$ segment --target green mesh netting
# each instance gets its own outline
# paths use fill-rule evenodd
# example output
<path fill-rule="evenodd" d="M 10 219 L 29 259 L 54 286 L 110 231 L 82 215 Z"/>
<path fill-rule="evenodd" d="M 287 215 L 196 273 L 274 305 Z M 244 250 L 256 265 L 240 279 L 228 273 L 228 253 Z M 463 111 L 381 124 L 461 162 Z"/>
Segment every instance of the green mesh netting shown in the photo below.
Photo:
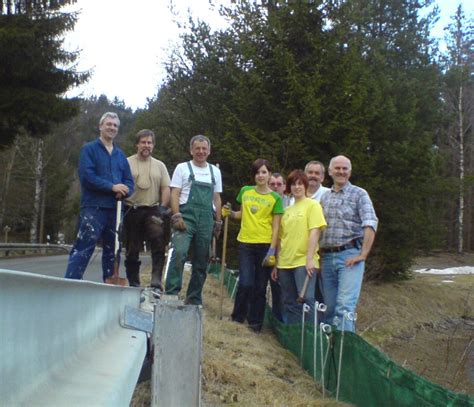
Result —
<path fill-rule="evenodd" d="M 274 330 L 281 344 L 299 358 L 304 369 L 312 375 L 322 388 L 323 381 L 325 394 L 335 397 L 337 388 L 339 358 L 341 341 L 343 336 L 343 350 L 340 376 L 339 399 L 360 406 L 368 407 L 393 406 L 415 406 L 419 407 L 430 406 L 474 406 L 474 400 L 467 395 L 455 393 L 435 384 L 396 364 L 385 355 L 356 334 L 349 332 L 342 333 L 334 330 L 331 335 L 321 334 L 318 329 L 316 333 L 316 354 L 314 353 L 315 345 L 314 323 L 305 323 L 304 334 L 302 339 L 302 325 L 285 325 L 274 318 L 269 307 L 264 322 Z M 224 283 L 229 295 L 235 296 L 237 281 L 235 270 L 226 269 Z M 208 271 L 216 277 L 220 277 L 221 264 L 210 264 Z M 325 361 L 324 376 L 322 376 L 321 360 Z M 321 353 L 321 337 L 323 349 Z"/>

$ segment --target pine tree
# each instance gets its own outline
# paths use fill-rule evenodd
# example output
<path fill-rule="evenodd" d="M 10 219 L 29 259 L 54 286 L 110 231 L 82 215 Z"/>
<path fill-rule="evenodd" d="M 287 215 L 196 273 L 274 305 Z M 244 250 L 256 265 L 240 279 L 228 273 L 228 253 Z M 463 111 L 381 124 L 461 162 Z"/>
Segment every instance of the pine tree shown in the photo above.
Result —
<path fill-rule="evenodd" d="M 73 28 L 76 20 L 76 13 L 60 13 L 60 8 L 69 3 L 74 3 L 75 0 L 51 1 L 20 0 L 16 1 L 0 1 L 0 145 L 9 145 L 16 135 L 25 132 L 31 136 L 36 137 L 47 134 L 52 124 L 65 121 L 76 113 L 78 106 L 77 101 L 67 99 L 62 96 L 69 88 L 85 81 L 88 77 L 88 73 L 78 73 L 73 65 L 79 55 L 75 52 L 69 52 L 62 49 L 62 35 Z"/>

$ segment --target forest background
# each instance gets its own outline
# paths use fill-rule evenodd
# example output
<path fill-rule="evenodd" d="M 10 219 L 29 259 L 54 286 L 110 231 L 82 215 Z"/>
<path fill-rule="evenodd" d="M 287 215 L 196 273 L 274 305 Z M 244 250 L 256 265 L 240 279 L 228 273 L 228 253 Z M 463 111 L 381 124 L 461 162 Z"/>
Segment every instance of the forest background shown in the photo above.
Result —
<path fill-rule="evenodd" d="M 122 122 L 118 142 L 128 155 L 134 152 L 133 135 L 142 128 L 151 128 L 158 137 L 154 155 L 165 162 L 171 174 L 176 164 L 189 158 L 189 140 L 192 135 L 205 134 L 212 140 L 211 162 L 220 164 L 224 182 L 223 200 L 234 203 L 240 186 L 251 182 L 248 168 L 257 157 L 267 158 L 276 170 L 285 174 L 315 158 L 327 164 L 332 156 L 343 153 L 352 159 L 354 183 L 368 190 L 381 222 L 366 276 L 373 279 L 409 278 L 409 268 L 417 252 L 435 250 L 474 251 L 473 60 L 473 24 L 460 5 L 446 30 L 446 50 L 441 50 L 429 31 L 436 20 L 436 11 L 424 13 L 431 1 L 410 0 L 402 1 L 362 0 L 335 1 L 241 1 L 220 9 L 229 23 L 226 29 L 212 30 L 208 23 L 190 18 L 180 44 L 165 61 L 166 79 L 144 109 L 133 110 L 121 100 L 99 96 L 83 99 L 63 97 L 66 90 L 87 80 L 90 73 L 77 71 L 74 64 L 81 55 L 62 49 L 62 35 L 73 27 L 77 14 L 60 12 L 70 1 L 6 1 L 0 1 L 0 168 L 0 224 L 3 239 L 33 242 L 57 241 L 62 233 L 68 243 L 74 239 L 79 205 L 77 166 L 81 146 L 98 136 L 98 120 L 105 111 L 117 111 Z M 234 242 L 238 226 L 232 224 L 230 241 Z"/>

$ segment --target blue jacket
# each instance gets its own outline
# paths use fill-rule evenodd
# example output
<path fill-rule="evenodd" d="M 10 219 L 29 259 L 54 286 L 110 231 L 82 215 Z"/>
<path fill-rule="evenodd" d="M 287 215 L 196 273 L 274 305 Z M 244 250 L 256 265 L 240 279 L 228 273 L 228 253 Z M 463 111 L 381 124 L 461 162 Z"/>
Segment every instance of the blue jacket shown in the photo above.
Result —
<path fill-rule="evenodd" d="M 81 208 L 89 207 L 112 208 L 116 208 L 116 201 L 115 194 L 112 190 L 113 185 L 121 183 L 127 185 L 129 189 L 129 196 L 134 192 L 134 183 L 129 164 L 124 153 L 115 144 L 111 156 L 99 138 L 94 141 L 90 142 L 83 146 L 80 156 L 79 167 L 79 177 L 81 185 Z"/>

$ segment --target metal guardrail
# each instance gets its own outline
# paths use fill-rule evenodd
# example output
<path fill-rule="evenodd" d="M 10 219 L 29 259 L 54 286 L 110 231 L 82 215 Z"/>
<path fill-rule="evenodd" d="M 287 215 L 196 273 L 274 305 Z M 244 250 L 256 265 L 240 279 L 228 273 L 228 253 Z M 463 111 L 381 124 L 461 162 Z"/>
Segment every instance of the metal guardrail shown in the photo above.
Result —
<path fill-rule="evenodd" d="M 128 407 L 130 403 L 147 349 L 147 336 L 145 332 L 123 327 L 124 307 L 139 308 L 141 300 L 141 289 L 115 286 L 85 281 L 71 280 L 8 270 L 0 269 L 0 393 L 2 397 L 1 406 L 87 406 Z"/>
<path fill-rule="evenodd" d="M 47 244 L 25 243 L 0 243 L 0 256 L 8 257 L 8 256 L 17 254 L 24 255 L 31 253 L 44 253 L 61 251 L 62 252 L 69 253 L 71 249 L 72 245 Z"/>

